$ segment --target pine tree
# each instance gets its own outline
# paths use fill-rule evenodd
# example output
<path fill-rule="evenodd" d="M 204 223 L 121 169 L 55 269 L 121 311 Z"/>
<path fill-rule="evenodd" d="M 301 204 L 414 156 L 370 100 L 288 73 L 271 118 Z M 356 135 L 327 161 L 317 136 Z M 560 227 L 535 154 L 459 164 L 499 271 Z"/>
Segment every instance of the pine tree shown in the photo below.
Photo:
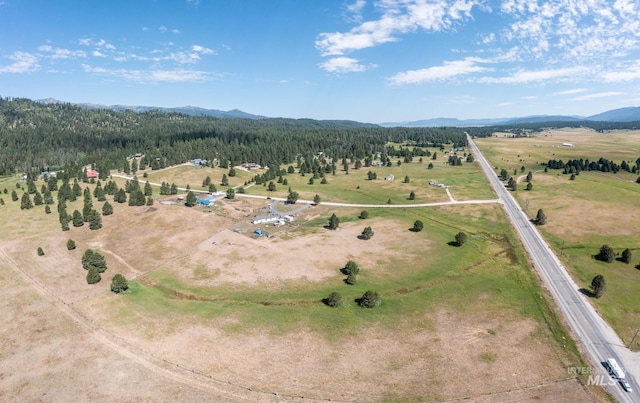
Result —
<path fill-rule="evenodd" d="M 627 248 L 622 252 L 621 257 L 622 262 L 629 264 L 630 263 L 632 258 L 631 256 L 631 252 L 629 248 Z"/>
<path fill-rule="evenodd" d="M 195 206 L 197 202 L 197 198 L 194 192 L 193 191 L 189 191 L 186 198 L 185 204 L 187 207 L 191 207 Z"/>
<path fill-rule="evenodd" d="M 605 280 L 603 276 L 599 274 L 594 277 L 591 283 L 591 287 L 593 295 L 595 298 L 599 298 L 603 295 L 606 288 L 606 285 Z"/>
<path fill-rule="evenodd" d="M 88 220 L 89 224 L 89 228 L 92 230 L 96 230 L 102 228 L 102 221 L 101 216 L 96 210 L 92 209 L 89 214 Z"/>
<path fill-rule="evenodd" d="M 33 205 L 29 195 L 30 194 L 26 192 L 24 193 L 23 193 L 21 201 L 21 207 L 20 207 L 22 210 L 29 209 L 33 208 Z"/>
<path fill-rule="evenodd" d="M 12 201 L 14 202 L 18 200 L 18 196 L 16 191 L 14 189 L 12 192 Z"/>
<path fill-rule="evenodd" d="M 102 208 L 102 214 L 103 216 L 107 216 L 113 214 L 113 208 L 111 204 L 107 201 L 108 202 L 105 202 Z"/>
<path fill-rule="evenodd" d="M 144 196 L 152 196 L 153 191 L 152 188 L 152 187 L 149 181 L 148 180 L 145 184 L 144 189 Z"/>
<path fill-rule="evenodd" d="M 72 223 L 74 227 L 81 227 L 84 223 L 83 216 L 78 210 L 74 210 L 74 211 L 72 215 Z"/>
<path fill-rule="evenodd" d="M 34 194 L 34 205 L 41 205 L 43 204 L 43 200 L 42 196 L 40 192 L 36 191 Z"/>
<path fill-rule="evenodd" d="M 546 223 L 547 219 L 547 218 L 542 209 L 539 209 L 536 216 L 535 223 L 539 225 L 543 225 Z"/>
<path fill-rule="evenodd" d="M 332 230 L 336 230 L 339 226 L 340 221 L 336 214 L 334 214 L 336 213 L 332 214 L 329 220 L 328 228 Z"/>

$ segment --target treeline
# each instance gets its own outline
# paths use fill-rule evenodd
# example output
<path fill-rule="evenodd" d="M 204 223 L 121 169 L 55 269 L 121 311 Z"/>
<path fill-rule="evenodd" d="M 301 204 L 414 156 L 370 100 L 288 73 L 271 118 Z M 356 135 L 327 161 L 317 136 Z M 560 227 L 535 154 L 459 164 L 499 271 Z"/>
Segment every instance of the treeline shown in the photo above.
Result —
<path fill-rule="evenodd" d="M 640 121 L 628 122 L 585 121 L 545 121 L 547 122 L 523 123 L 476 127 L 468 127 L 464 129 L 472 136 L 482 138 L 491 136 L 497 132 L 501 132 L 512 133 L 514 137 L 524 137 L 529 134 L 557 128 L 590 128 L 596 131 L 601 132 L 612 130 L 636 130 L 640 129 Z"/>
<path fill-rule="evenodd" d="M 596 171 L 617 173 L 622 170 L 627 172 L 636 174 L 640 172 L 640 157 L 633 163 L 628 163 L 627 161 L 623 161 L 619 164 L 601 157 L 596 161 L 589 161 L 589 159 L 575 159 L 565 162 L 553 159 L 548 161 L 546 165 L 548 168 L 555 169 L 563 169 L 565 174 L 570 173 L 574 174 L 583 171 Z"/>
<path fill-rule="evenodd" d="M 0 175 L 19 173 L 38 174 L 44 171 L 69 170 L 71 176 L 81 175 L 83 167 L 90 164 L 100 172 L 121 168 L 128 157 L 141 153 L 140 165 L 157 169 L 181 163 L 196 158 L 206 159 L 210 165 L 215 161 L 224 168 L 246 162 L 254 162 L 264 166 L 277 166 L 294 162 L 299 155 L 306 156 L 320 152 L 335 161 L 345 158 L 356 161 L 384 152 L 387 142 L 402 143 L 411 142 L 421 146 L 439 146 L 449 143 L 462 148 L 466 143 L 464 132 L 457 128 L 388 128 L 343 121 L 319 121 L 308 119 L 227 119 L 152 111 L 141 113 L 129 111 L 97 110 L 84 109 L 70 104 L 44 104 L 21 98 L 0 98 Z"/>

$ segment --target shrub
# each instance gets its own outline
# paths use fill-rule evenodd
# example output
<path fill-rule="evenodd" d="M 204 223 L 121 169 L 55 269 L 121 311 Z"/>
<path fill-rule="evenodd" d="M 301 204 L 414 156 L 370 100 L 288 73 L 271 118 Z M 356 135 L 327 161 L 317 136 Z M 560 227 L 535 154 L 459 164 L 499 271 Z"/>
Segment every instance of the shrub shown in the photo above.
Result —
<path fill-rule="evenodd" d="M 364 293 L 362 297 L 357 300 L 358 305 L 362 307 L 368 308 L 372 308 L 376 306 L 379 302 L 379 297 L 377 292 L 369 290 Z"/>
<path fill-rule="evenodd" d="M 70 238 L 67 242 L 67 249 L 70 250 L 74 250 L 76 247 L 75 241 L 74 241 L 71 239 Z"/>
<path fill-rule="evenodd" d="M 357 281 L 356 274 L 354 273 L 350 273 L 345 280 L 345 283 L 349 285 L 355 285 Z"/>
<path fill-rule="evenodd" d="M 343 301 L 342 297 L 336 292 L 332 292 L 329 296 L 323 299 L 323 303 L 329 306 L 334 308 L 339 307 L 342 305 Z"/>
<path fill-rule="evenodd" d="M 463 232 L 458 232 L 460 233 L 456 234 L 455 239 L 457 246 L 461 246 L 465 243 L 467 239 L 467 235 Z"/>
<path fill-rule="evenodd" d="M 44 254 L 44 252 L 42 248 L 40 246 L 39 248 L 38 246 L 37 251 L 38 256 L 43 256 Z"/>

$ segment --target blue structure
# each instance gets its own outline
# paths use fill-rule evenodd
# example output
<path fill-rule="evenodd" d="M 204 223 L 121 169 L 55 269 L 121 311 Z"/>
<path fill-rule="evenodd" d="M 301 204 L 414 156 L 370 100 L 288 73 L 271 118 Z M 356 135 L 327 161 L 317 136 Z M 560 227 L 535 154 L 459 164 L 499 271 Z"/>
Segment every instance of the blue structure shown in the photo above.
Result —
<path fill-rule="evenodd" d="M 199 199 L 196 201 L 197 205 L 208 206 L 212 205 L 216 200 L 214 196 L 209 196 L 209 197 L 201 199 Z"/>

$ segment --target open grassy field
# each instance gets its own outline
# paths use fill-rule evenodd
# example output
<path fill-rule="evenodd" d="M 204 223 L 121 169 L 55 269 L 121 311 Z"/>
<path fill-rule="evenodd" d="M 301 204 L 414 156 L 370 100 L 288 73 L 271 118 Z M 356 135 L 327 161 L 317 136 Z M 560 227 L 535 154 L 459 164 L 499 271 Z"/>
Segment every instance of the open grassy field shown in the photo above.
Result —
<path fill-rule="evenodd" d="M 596 160 L 602 157 L 620 164 L 623 160 L 633 163 L 640 155 L 640 132 L 619 132 L 597 133 L 587 129 L 546 131 L 531 138 L 506 138 L 502 135 L 492 138 L 476 140 L 478 145 L 493 166 L 499 169 L 506 168 L 511 175 L 515 169 L 521 175 L 520 167 L 525 166 L 524 176 L 529 171 L 533 172 L 533 191 L 526 191 L 521 184 L 515 196 L 523 206 L 529 205 L 530 215 L 534 216 L 538 209 L 543 209 L 548 218 L 548 223 L 540 228 L 545 237 L 571 270 L 578 283 L 587 288 L 596 274 L 604 274 L 608 289 L 601 299 L 591 299 L 597 308 L 617 332 L 625 343 L 629 343 L 640 323 L 640 307 L 637 303 L 637 296 L 640 291 L 640 245 L 638 241 L 640 234 L 640 216 L 637 209 L 640 198 L 640 185 L 636 183 L 637 175 L 621 171 L 616 174 L 599 172 L 581 172 L 573 181 L 560 170 L 549 170 L 546 174 L 541 163 L 552 159 L 561 160 L 580 159 Z M 629 265 L 618 261 L 606 263 L 593 259 L 603 244 L 609 244 L 619 255 L 626 247 L 632 251 L 632 261 Z M 640 339 L 631 348 L 640 351 Z M 576 147 L 563 147 L 561 143 L 572 143 Z"/>
<path fill-rule="evenodd" d="M 499 205 L 455 205 L 427 208 L 369 209 L 369 220 L 356 218 L 363 208 L 316 206 L 301 211 L 294 222 L 277 229 L 269 227 L 272 237 L 253 237 L 250 221 L 267 202 L 257 199 L 220 200 L 214 209 L 161 203 L 175 198 L 157 196 L 154 206 L 134 207 L 113 203 L 115 214 L 103 218 L 103 229 L 92 231 L 85 226 L 61 232 L 56 211 L 46 216 L 43 205 L 24 211 L 7 196 L 0 212 L 4 230 L 0 236 L 0 268 L 4 277 L 19 289 L 34 287 L 33 304 L 60 308 L 70 320 L 47 321 L 46 317 L 26 315 L 20 327 L 0 331 L 0 337 L 22 352 L 44 332 L 68 360 L 78 363 L 78 370 L 62 368 L 75 382 L 70 392 L 95 384 L 95 372 L 87 370 L 90 351 L 118 356 L 99 374 L 102 382 L 117 382 L 120 376 L 144 389 L 151 400 L 177 395 L 179 383 L 186 383 L 185 395 L 197 400 L 208 394 L 229 401 L 296 399 L 301 396 L 312 399 L 394 401 L 416 401 L 472 398 L 479 401 L 553 399 L 600 400 L 602 391 L 585 387 L 566 368 L 583 366 L 576 349 L 549 305 Z M 366 173 L 339 173 L 325 185 L 297 183 L 298 175 L 286 176 L 304 199 L 318 193 L 326 201 L 384 204 L 389 197 L 396 203 L 415 186 L 416 202 L 447 201 L 445 190 L 428 185 L 429 178 L 449 184 L 456 199 L 494 197 L 474 163 L 460 167 L 439 166 L 426 171 L 426 164 L 411 163 L 389 169 L 397 178 L 393 181 L 366 181 Z M 33 397 L 65 381 L 36 372 L 0 377 L 0 393 L 11 398 Z M 194 188 L 208 175 L 221 178 L 222 170 L 183 166 L 147 174 L 150 182 L 170 182 Z M 89 247 L 104 254 L 109 268 L 98 285 L 87 285 L 79 257 Z M 61 368 L 63 360 L 52 361 L 52 353 L 45 348 L 29 356 L 31 366 Z M 3 303 L 5 317 L 20 318 L 27 302 L 17 293 Z M 378 291 L 382 303 L 373 309 L 359 308 L 354 300 L 368 290 Z M 130 279 L 130 290 L 120 296 L 109 292 L 110 279 L 117 272 Z M 339 269 L 352 259 L 361 267 L 356 285 L 347 285 Z M 88 337 L 91 342 L 60 346 L 65 330 L 101 337 Z M 0 374 L 19 373 L 18 361 L 5 355 L 0 356 Z M 321 301 L 332 292 L 339 292 L 345 300 L 341 308 L 329 308 Z M 333 212 L 342 219 L 337 232 L 324 228 Z M 462 247 L 453 246 L 454 235 L 463 230 L 470 238 Z M 375 234 L 368 242 L 357 238 L 365 226 L 371 226 Z M 104 394 L 80 394 L 93 401 L 114 395 L 107 389 Z M 422 232 L 409 231 L 418 218 L 426 225 Z M 82 208 L 82 200 L 68 205 L 68 212 Z M 162 387 L 155 386 L 154 380 L 165 377 L 171 379 Z M 76 241 L 77 250 L 66 250 L 68 238 Z M 16 177 L 0 184 L 14 190 Z M 131 359 L 132 367 L 127 372 L 118 366 Z M 237 185 L 246 180 L 238 170 Z M 37 256 L 36 248 L 42 247 L 46 255 Z M 314 187 L 307 197 L 303 186 Z M 410 184 L 401 183 L 405 175 L 411 178 Z M 357 192 L 365 188 L 373 198 Z"/>

